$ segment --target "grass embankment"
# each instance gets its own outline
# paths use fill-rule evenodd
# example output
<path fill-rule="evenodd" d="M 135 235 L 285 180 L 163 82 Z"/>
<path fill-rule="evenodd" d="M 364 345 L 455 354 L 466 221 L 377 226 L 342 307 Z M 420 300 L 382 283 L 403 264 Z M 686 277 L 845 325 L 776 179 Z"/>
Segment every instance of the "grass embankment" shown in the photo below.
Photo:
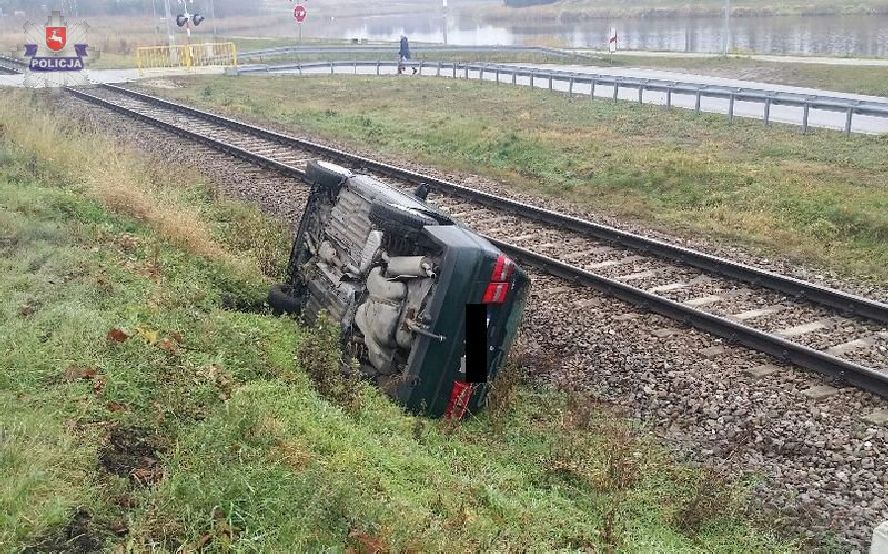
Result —
<path fill-rule="evenodd" d="M 292 320 L 267 316 L 259 304 L 269 280 L 278 279 L 286 251 L 286 232 L 249 206 L 217 200 L 196 174 L 136 154 L 48 115 L 23 93 L 0 97 L 0 295 L 0 475 L 0 548 L 84 552 L 102 548 L 263 551 L 406 551 L 547 550 L 584 547 L 644 551 L 775 551 L 789 547 L 748 522 L 740 489 L 716 483 L 706 472 L 682 467 L 606 409 L 556 394 L 520 389 L 517 399 L 501 401 L 493 419 L 485 416 L 457 427 L 407 416 L 373 390 L 361 385 L 330 386 L 329 375 L 337 375 L 335 334 L 302 329 Z M 312 385 L 327 374 L 324 389 Z"/>
<path fill-rule="evenodd" d="M 230 114 L 264 120 L 364 149 L 369 143 L 381 155 L 397 160 L 409 159 L 447 171 L 479 174 L 500 180 L 520 189 L 566 199 L 600 212 L 607 212 L 692 236 L 705 235 L 754 245 L 768 251 L 823 265 L 848 274 L 883 282 L 888 276 L 888 194 L 886 190 L 888 137 L 851 136 L 819 130 L 805 137 L 791 126 L 764 127 L 760 122 L 739 120 L 732 124 L 722 115 L 696 115 L 686 111 L 578 98 L 529 89 L 461 81 L 404 78 L 244 77 L 183 79 L 184 88 L 162 90 L 166 94 Z"/>

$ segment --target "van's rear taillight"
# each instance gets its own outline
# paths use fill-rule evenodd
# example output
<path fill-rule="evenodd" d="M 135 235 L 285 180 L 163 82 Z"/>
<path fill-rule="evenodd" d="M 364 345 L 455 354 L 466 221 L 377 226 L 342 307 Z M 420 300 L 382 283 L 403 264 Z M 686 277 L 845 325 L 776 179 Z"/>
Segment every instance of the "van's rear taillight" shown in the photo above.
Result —
<path fill-rule="evenodd" d="M 508 281 L 514 269 L 514 264 L 511 259 L 504 255 L 500 254 L 498 257 L 492 273 L 490 281 L 495 282 L 503 283 Z"/>
<path fill-rule="evenodd" d="M 509 291 L 510 285 L 507 283 L 490 283 L 487 288 L 482 299 L 482 304 L 501 304 L 505 302 Z"/>
<path fill-rule="evenodd" d="M 500 304 L 504 303 L 508 295 L 510 286 L 508 282 L 514 269 L 514 264 L 512 260 L 504 255 L 500 254 L 497 259 L 491 274 L 490 281 L 482 299 L 482 303 L 487 304 Z"/>
<path fill-rule="evenodd" d="M 462 419 L 465 415 L 473 392 L 472 385 L 468 383 L 460 381 L 454 381 L 448 405 L 445 411 L 444 416 L 449 419 Z"/>

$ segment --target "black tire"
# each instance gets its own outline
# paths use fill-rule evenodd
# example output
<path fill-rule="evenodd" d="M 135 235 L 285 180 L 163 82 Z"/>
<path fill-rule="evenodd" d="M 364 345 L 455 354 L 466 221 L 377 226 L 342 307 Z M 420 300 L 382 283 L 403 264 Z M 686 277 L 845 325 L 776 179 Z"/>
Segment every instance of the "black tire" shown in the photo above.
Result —
<path fill-rule="evenodd" d="M 285 315 L 298 314 L 301 310 L 301 306 L 299 300 L 291 294 L 295 287 L 279 284 L 271 287 L 268 294 L 268 304 L 272 307 L 272 312 L 276 315 Z"/>
<path fill-rule="evenodd" d="M 307 182 L 317 188 L 327 189 L 338 188 L 347 181 L 353 174 L 346 168 L 327 162 L 316 160 L 310 160 L 307 165 L 306 170 L 306 178 Z"/>
<path fill-rule="evenodd" d="M 412 211 L 390 204 L 379 203 L 371 206 L 369 217 L 371 222 L 383 230 L 390 230 L 419 232 L 424 226 L 436 224 L 436 220 L 426 215 L 418 214 Z"/>
<path fill-rule="evenodd" d="M 417 188 L 414 193 L 416 197 L 424 202 L 427 201 L 429 195 L 431 191 L 431 187 L 425 183 L 421 183 Z"/>

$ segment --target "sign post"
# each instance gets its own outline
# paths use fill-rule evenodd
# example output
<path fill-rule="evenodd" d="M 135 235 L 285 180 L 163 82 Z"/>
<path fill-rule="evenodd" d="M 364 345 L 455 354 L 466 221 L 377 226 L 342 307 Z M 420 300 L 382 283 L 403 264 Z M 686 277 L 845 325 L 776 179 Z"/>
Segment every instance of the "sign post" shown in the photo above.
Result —
<path fill-rule="evenodd" d="M 612 65 L 612 56 L 615 52 L 617 48 L 618 37 L 616 28 L 612 27 L 609 37 L 609 44 L 610 62 Z"/>
<path fill-rule="evenodd" d="M 299 32 L 298 43 L 301 47 L 302 35 L 302 24 L 305 20 L 307 16 L 307 11 L 304 5 L 298 3 L 294 8 L 294 17 L 299 27 Z"/>
<path fill-rule="evenodd" d="M 731 6 L 731 0 L 725 0 L 724 13 L 724 22 L 722 35 L 722 45 L 723 55 L 726 56 L 729 54 L 731 45 L 730 46 L 731 38 L 730 28 Z"/>
<path fill-rule="evenodd" d="M 24 80 L 24 86 L 76 86 L 89 83 L 84 71 L 85 67 L 84 59 L 87 55 L 86 32 L 87 25 L 81 22 L 69 24 L 59 11 L 53 11 L 48 17 L 45 25 L 25 24 L 26 39 L 25 46 L 25 56 L 30 58 Z"/>

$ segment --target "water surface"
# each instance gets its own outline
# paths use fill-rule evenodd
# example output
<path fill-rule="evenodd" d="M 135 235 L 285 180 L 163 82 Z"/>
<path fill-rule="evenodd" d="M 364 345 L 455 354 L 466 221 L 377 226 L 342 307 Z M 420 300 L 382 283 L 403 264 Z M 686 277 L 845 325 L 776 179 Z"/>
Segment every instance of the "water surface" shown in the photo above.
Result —
<path fill-rule="evenodd" d="M 572 24 L 533 24 L 509 25 L 480 23 L 476 20 L 451 16 L 447 20 L 447 39 L 449 44 L 470 45 L 544 45 L 566 47 L 606 48 L 610 27 L 617 27 L 621 48 L 706 53 L 721 52 L 724 24 L 723 18 L 713 17 L 608 20 L 604 19 Z M 888 56 L 888 15 L 873 16 L 791 16 L 733 17 L 731 23 L 731 45 L 736 50 L 749 53 L 848 56 Z M 439 12 L 432 10 L 428 13 L 316 21 L 306 32 L 312 35 L 342 38 L 365 38 L 373 40 L 396 40 L 403 34 L 415 41 L 443 42 L 443 20 Z"/>

